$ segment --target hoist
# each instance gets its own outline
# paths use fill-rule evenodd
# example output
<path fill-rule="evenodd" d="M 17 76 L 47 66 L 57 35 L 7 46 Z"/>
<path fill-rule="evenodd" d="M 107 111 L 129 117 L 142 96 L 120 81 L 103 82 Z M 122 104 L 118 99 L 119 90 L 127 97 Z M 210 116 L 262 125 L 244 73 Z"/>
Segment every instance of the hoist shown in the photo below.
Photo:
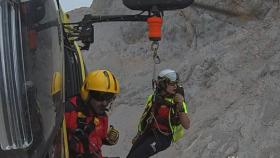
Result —
<path fill-rule="evenodd" d="M 163 2 L 162 0 L 144 1 L 138 1 L 136 6 L 135 1 L 127 0 L 123 0 L 124 5 L 131 9 L 136 10 L 140 10 L 141 13 L 134 15 L 114 15 L 94 16 L 90 14 L 85 15 L 80 22 L 70 23 L 64 23 L 64 27 L 68 30 L 66 33 L 68 37 L 73 39 L 75 41 L 79 41 L 84 44 L 81 47 L 82 50 L 88 50 L 90 45 L 90 44 L 94 42 L 94 28 L 93 23 L 109 22 L 132 21 L 143 22 L 147 22 L 148 30 L 148 35 L 151 42 L 151 47 L 150 49 L 152 53 L 154 65 L 153 68 L 153 73 L 152 86 L 154 90 L 156 82 L 156 65 L 160 63 L 160 58 L 158 54 L 159 44 L 160 39 L 161 41 L 161 30 L 163 22 L 163 10 L 169 10 L 182 9 L 192 4 L 194 0 L 187 0 L 183 1 L 175 0 L 166 0 Z M 144 14 L 146 11 L 148 14 Z"/>

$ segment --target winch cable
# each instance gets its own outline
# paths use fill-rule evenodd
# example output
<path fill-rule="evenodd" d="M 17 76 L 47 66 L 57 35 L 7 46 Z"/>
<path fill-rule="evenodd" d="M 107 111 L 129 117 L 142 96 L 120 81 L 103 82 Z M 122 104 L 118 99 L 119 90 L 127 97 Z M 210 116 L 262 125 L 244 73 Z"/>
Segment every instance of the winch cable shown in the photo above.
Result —
<path fill-rule="evenodd" d="M 154 92 L 156 89 L 156 68 L 157 64 L 160 64 L 161 60 L 160 62 L 160 58 L 158 54 L 159 42 L 157 41 L 153 41 L 151 45 L 151 50 L 153 54 L 153 72 L 152 87 Z"/>

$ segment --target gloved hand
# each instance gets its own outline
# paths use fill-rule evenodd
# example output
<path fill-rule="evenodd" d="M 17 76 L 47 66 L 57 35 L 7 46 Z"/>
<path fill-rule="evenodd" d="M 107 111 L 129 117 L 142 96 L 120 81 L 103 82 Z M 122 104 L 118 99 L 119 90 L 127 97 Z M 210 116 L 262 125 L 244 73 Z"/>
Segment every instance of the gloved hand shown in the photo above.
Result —
<path fill-rule="evenodd" d="M 88 139 L 87 136 L 87 135 L 82 129 L 78 128 L 76 130 L 75 128 L 74 136 L 77 141 L 83 141 Z"/>
<path fill-rule="evenodd" d="M 173 99 L 174 103 L 179 103 L 180 104 L 181 103 L 182 104 L 184 100 L 184 98 L 181 94 L 177 93 L 176 93 L 174 97 L 174 101 Z"/>
<path fill-rule="evenodd" d="M 132 144 L 133 144 L 137 141 L 140 136 L 140 133 L 136 133 L 138 134 L 132 139 Z"/>
<path fill-rule="evenodd" d="M 95 128 L 95 124 L 91 123 L 90 123 L 86 125 L 85 124 L 84 131 L 85 133 L 89 135 Z"/>
<path fill-rule="evenodd" d="M 174 98 L 174 102 L 176 105 L 176 111 L 178 112 L 181 111 L 179 112 L 184 111 L 183 108 L 183 104 L 184 98 L 181 94 L 177 93 L 176 93 Z"/>
<path fill-rule="evenodd" d="M 109 130 L 109 132 L 108 130 L 106 141 L 111 145 L 115 145 L 118 141 L 119 137 L 119 133 L 117 129 L 115 129 L 111 124 Z"/>

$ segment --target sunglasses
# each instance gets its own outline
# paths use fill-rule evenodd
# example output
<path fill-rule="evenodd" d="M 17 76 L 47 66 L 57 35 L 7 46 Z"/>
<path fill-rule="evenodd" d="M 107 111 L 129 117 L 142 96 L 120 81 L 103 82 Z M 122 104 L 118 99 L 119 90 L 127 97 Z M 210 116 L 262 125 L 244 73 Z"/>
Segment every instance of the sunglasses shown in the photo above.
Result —
<path fill-rule="evenodd" d="M 97 101 L 105 101 L 112 102 L 116 97 L 117 96 L 113 93 L 103 92 L 92 91 L 91 93 L 90 91 L 90 96 Z"/>
<path fill-rule="evenodd" d="M 174 86 L 178 84 L 179 83 L 171 81 L 167 83 L 169 84 L 167 85 Z"/>

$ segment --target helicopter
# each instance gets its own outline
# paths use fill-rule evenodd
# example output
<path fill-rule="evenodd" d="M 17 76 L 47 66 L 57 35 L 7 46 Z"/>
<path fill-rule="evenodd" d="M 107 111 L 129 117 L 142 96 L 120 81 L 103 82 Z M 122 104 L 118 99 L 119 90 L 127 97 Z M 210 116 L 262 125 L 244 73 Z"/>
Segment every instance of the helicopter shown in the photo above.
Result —
<path fill-rule="evenodd" d="M 0 157 L 5 158 L 69 158 L 68 148 L 67 135 L 64 119 L 64 104 L 67 99 L 79 92 L 87 71 L 82 55 L 81 50 L 87 50 L 94 41 L 94 30 L 93 23 L 116 21 L 139 21 L 148 22 L 149 28 L 149 38 L 156 46 L 161 37 L 161 25 L 164 11 L 182 9 L 192 5 L 198 7 L 233 16 L 239 15 L 228 11 L 197 3 L 192 0 L 123 0 L 123 4 L 130 9 L 142 12 L 136 15 L 124 15 L 102 16 L 85 15 L 81 22 L 71 23 L 67 14 L 62 11 L 59 0 L 0 0 L 0 68 L 1 73 L 0 80 Z"/>

